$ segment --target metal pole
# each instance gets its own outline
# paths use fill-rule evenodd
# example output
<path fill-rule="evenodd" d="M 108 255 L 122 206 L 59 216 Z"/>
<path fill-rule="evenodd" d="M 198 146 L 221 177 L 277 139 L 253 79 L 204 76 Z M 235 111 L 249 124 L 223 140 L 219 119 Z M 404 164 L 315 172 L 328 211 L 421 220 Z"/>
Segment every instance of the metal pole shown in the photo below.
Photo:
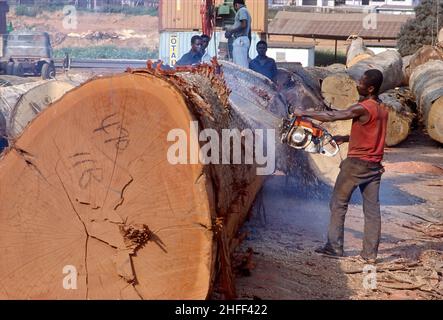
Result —
<path fill-rule="evenodd" d="M 337 41 L 339 40 L 335 39 L 335 53 L 334 58 L 335 64 L 337 61 Z"/>

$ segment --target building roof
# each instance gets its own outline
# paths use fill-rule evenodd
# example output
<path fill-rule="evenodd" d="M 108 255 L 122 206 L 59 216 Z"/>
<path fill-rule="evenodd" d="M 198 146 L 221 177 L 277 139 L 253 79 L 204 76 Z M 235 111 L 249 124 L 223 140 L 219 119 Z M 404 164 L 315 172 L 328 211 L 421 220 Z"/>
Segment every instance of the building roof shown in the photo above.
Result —
<path fill-rule="evenodd" d="M 302 37 L 345 40 L 351 35 L 358 35 L 365 39 L 396 39 L 402 25 L 409 19 L 411 19 L 411 15 L 373 14 L 376 18 L 376 24 L 371 21 L 366 23 L 376 26 L 373 28 L 364 28 L 364 21 L 368 19 L 368 14 L 356 13 L 347 14 L 327 13 L 316 13 L 296 12 L 280 11 L 269 25 L 268 33 L 278 35 L 289 35 Z"/>

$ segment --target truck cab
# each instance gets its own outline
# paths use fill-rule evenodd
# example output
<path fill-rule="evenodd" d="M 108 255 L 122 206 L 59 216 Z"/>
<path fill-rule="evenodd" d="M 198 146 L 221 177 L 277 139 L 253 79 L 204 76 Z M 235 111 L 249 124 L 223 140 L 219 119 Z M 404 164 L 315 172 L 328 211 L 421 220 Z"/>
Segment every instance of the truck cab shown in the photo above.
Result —
<path fill-rule="evenodd" d="M 49 34 L 45 32 L 29 31 L 14 31 L 8 34 L 3 63 L 6 74 L 20 76 L 29 75 L 40 76 L 44 79 L 55 78 L 55 67 L 53 57 L 53 50 L 50 41 Z"/>

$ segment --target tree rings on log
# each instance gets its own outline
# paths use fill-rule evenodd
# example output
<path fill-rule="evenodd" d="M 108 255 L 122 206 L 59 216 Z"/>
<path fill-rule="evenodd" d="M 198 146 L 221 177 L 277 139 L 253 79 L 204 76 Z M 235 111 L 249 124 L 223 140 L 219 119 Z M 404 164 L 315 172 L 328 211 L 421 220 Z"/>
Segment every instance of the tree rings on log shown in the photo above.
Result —
<path fill-rule="evenodd" d="M 169 143 L 166 138 L 171 130 L 178 129 L 192 140 L 189 123 L 196 118 L 183 94 L 174 86 L 159 77 L 147 73 L 118 75 L 91 81 L 71 91 L 34 119 L 0 163 L 0 275 L 0 299 L 203 299 L 208 295 L 214 275 L 215 242 L 212 227 L 215 216 L 215 201 L 212 181 L 202 164 L 171 165 L 167 158 Z"/>
<path fill-rule="evenodd" d="M 356 82 L 350 77 L 344 73 L 339 73 L 328 76 L 324 79 L 322 83 L 322 94 L 327 103 L 331 105 L 334 108 L 342 109 L 346 109 L 359 100 L 359 94 L 356 87 Z"/>

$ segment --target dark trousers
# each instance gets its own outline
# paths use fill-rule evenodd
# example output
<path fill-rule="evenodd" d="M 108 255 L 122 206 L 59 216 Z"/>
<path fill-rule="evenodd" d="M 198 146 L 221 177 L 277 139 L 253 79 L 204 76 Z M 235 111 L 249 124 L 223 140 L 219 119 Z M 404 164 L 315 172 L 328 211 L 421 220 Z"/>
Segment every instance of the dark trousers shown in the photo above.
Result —
<path fill-rule="evenodd" d="M 330 204 L 331 218 L 328 233 L 328 238 L 327 247 L 334 250 L 339 254 L 343 253 L 345 215 L 347 211 L 349 201 L 354 190 L 359 186 L 363 199 L 364 226 L 363 249 L 360 256 L 369 259 L 375 259 L 377 255 L 381 232 L 381 220 L 379 196 L 379 192 L 381 176 L 384 171 L 383 166 L 379 163 L 367 161 L 356 158 L 347 158 L 340 164 L 340 172 L 337 178 Z"/>

